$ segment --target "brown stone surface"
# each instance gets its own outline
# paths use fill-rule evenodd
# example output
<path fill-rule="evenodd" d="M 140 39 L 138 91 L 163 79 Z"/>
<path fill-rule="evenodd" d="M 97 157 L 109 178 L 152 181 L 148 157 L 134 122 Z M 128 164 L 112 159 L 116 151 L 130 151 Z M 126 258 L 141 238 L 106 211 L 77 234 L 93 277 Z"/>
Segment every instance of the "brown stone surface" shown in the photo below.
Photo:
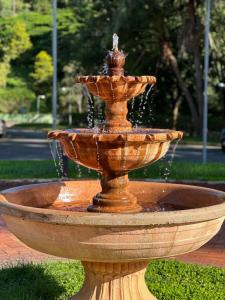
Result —
<path fill-rule="evenodd" d="M 93 300 L 115 300 L 113 299 L 122 300 L 157 300 L 149 291 L 145 283 L 144 277 L 147 265 L 147 262 L 141 262 L 119 263 L 103 263 L 87 262 L 83 262 L 84 269 L 87 276 L 86 276 L 84 285 L 80 292 L 69 300 L 82 300 L 86 299 Z"/>
<path fill-rule="evenodd" d="M 57 257 L 44 254 L 40 252 L 34 250 L 26 246 L 22 243 L 12 234 L 8 230 L 4 223 L 0 218 L 0 243 L 1 247 L 0 252 L 0 265 L 11 263 L 17 263 L 18 261 L 22 261 L 26 262 L 31 261 L 38 261 L 46 259 L 57 259 Z M 225 268 L 225 222 L 217 235 L 210 241 L 199 249 L 193 252 L 183 255 L 174 257 L 176 259 L 181 260 L 190 263 L 194 263 L 206 265 L 212 265 Z M 31 181 L 26 181 L 22 182 L 18 181 L 0 181 L 0 190 L 24 184 L 29 184 Z M 200 185 L 207 187 L 214 188 L 220 190 L 225 191 L 225 184 L 219 183 L 221 184 L 197 183 Z"/>
<path fill-rule="evenodd" d="M 79 293 L 71 298 L 71 300 L 89 299 L 94 300 L 132 299 L 143 300 L 157 300 L 148 290 L 145 284 L 144 277 L 145 269 L 149 258 L 161 258 L 189 252 L 197 249 L 203 245 L 218 232 L 224 219 L 225 208 L 224 193 L 214 190 L 184 185 L 141 182 L 132 182 L 128 189 L 138 198 L 138 204 L 144 209 L 163 207 L 176 209 L 173 211 L 158 211 L 133 214 L 100 214 L 68 210 L 75 202 L 86 206 L 91 200 L 91 196 L 99 187 L 99 183 L 95 181 L 69 181 L 62 182 L 24 186 L 3 192 L 0 199 L 0 208 L 4 219 L 13 233 L 22 241 L 29 246 L 40 251 L 58 256 L 83 260 L 86 277 L 85 284 Z M 22 246 L 5 230 L 4 224 L 1 224 L 0 238 L 4 239 L 0 254 L 3 264 L 5 256 L 12 262 L 17 253 L 20 257 L 32 255 L 25 260 L 46 259 L 48 257 Z M 183 255 L 180 259 L 189 261 L 188 256 Z M 222 264 L 217 258 L 216 264 Z M 55 204 L 57 210 L 52 210 Z M 203 263 L 202 258 L 198 263 Z"/>

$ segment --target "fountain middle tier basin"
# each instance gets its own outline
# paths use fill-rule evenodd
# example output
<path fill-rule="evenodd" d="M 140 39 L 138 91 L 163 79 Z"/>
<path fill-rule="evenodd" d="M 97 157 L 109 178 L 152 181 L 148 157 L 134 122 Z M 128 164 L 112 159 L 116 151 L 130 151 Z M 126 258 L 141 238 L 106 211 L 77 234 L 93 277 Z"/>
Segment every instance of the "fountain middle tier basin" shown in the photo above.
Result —
<path fill-rule="evenodd" d="M 72 160 L 86 167 L 102 172 L 103 170 L 113 172 L 126 173 L 130 171 L 153 163 L 163 157 L 167 152 L 171 141 L 182 138 L 183 132 L 165 129 L 156 129 L 134 128 L 126 132 L 119 132 L 109 133 L 95 129 L 79 129 L 50 131 L 47 138 L 59 140 L 63 148 L 65 154 Z"/>
<path fill-rule="evenodd" d="M 3 191 L 0 197 L 0 209 L 2 216 L 11 232 L 27 245 L 39 251 L 58 256 L 86 261 L 117 263 L 123 262 L 147 260 L 151 258 L 167 257 L 189 252 L 199 248 L 214 236 L 219 230 L 224 219 L 225 211 L 225 193 L 211 189 L 177 184 L 157 183 L 138 181 L 130 182 L 129 191 L 137 197 L 139 205 L 143 208 L 142 212 L 134 214 L 122 214 L 116 213 L 110 214 L 90 213 L 86 211 L 86 207 L 92 202 L 92 196 L 100 189 L 100 183 L 96 181 L 69 181 L 38 184 L 18 187 Z"/>

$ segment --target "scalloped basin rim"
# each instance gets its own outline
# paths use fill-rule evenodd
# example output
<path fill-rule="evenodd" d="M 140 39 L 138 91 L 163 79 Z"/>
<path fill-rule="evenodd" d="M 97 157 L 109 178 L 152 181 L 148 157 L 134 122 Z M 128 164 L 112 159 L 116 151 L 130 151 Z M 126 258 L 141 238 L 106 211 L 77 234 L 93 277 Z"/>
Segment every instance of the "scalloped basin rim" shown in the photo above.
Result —
<path fill-rule="evenodd" d="M 98 226 L 111 226 L 115 227 L 120 226 L 129 226 L 168 225 L 185 224 L 199 222 L 220 218 L 225 216 L 225 193 L 217 190 L 206 188 L 179 184 L 147 182 L 143 181 L 131 181 L 129 185 L 136 185 L 137 189 L 143 187 L 147 190 L 151 191 L 151 188 L 156 188 L 159 192 L 163 189 L 176 193 L 180 190 L 186 197 L 189 192 L 191 197 L 194 193 L 199 193 L 199 196 L 206 197 L 206 196 L 215 198 L 215 202 L 220 201 L 221 203 L 214 205 L 192 209 L 187 209 L 176 211 L 150 212 L 145 212 L 130 214 L 125 214 L 115 213 L 111 214 L 107 213 L 102 214 L 96 213 L 82 212 L 64 211 L 26 206 L 12 203 L 7 200 L 7 197 L 13 198 L 13 195 L 17 195 L 23 193 L 24 196 L 32 193 L 37 196 L 41 190 L 47 198 L 47 194 L 48 189 L 56 190 L 57 187 L 81 186 L 82 185 L 86 186 L 93 185 L 99 186 L 99 182 L 95 180 L 81 180 L 77 181 L 65 181 L 48 183 L 34 184 L 22 186 L 5 190 L 0 193 L 0 210 L 3 215 L 9 215 L 20 218 L 55 224 L 77 225 Z"/>
<path fill-rule="evenodd" d="M 102 141 L 106 140 L 107 141 L 113 140 L 118 138 L 123 140 L 132 141 L 154 141 L 158 142 L 159 141 L 167 141 L 171 140 L 180 139 L 183 137 L 183 132 L 174 130 L 166 129 L 161 129 L 133 128 L 132 130 L 124 132 L 106 132 L 102 131 L 98 128 L 87 129 L 83 128 L 78 128 L 74 129 L 58 130 L 48 132 L 48 138 L 52 139 L 56 139 L 64 136 L 68 136 L 73 138 L 77 135 L 83 135 L 92 136 Z"/>
<path fill-rule="evenodd" d="M 80 83 L 88 83 L 95 82 L 93 83 L 102 82 L 110 82 L 108 81 L 114 82 L 121 81 L 121 80 L 127 83 L 128 82 L 137 82 L 144 83 L 155 84 L 157 80 L 156 77 L 148 75 L 138 76 L 122 76 L 124 75 L 117 76 L 115 75 L 111 76 L 98 75 L 94 76 L 79 76 L 75 77 L 75 82 Z"/>

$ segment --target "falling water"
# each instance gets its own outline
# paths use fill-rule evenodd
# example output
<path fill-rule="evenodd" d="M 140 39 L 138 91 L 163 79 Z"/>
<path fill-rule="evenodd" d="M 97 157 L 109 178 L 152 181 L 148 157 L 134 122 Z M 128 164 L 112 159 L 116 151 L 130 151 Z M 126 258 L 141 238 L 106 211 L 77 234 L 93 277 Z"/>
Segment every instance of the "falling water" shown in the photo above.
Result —
<path fill-rule="evenodd" d="M 82 177 L 82 171 L 80 165 L 77 163 L 75 164 L 77 177 L 80 178 Z M 73 141 L 71 141 L 71 144 L 75 157 L 76 160 L 78 157 L 76 149 L 74 145 Z"/>
<path fill-rule="evenodd" d="M 147 101 L 145 97 L 144 98 L 144 94 L 142 94 L 141 97 L 139 104 L 138 111 L 138 116 L 136 122 L 137 125 L 141 125 L 143 122 L 143 117 L 146 104 Z"/>
<path fill-rule="evenodd" d="M 57 141 L 56 146 L 56 152 L 58 160 L 58 164 L 61 174 L 64 174 L 64 170 L 63 159 L 63 150 L 59 141 L 58 143 Z"/>
<path fill-rule="evenodd" d="M 49 140 L 49 142 L 50 148 L 54 163 L 58 177 L 62 179 L 63 178 L 67 177 L 67 174 L 64 173 L 63 153 L 63 150 L 61 146 L 60 142 L 53 140 Z"/>
<path fill-rule="evenodd" d="M 86 96 L 87 94 L 88 104 L 88 114 L 87 116 L 88 128 L 93 128 L 94 126 L 94 101 L 89 92 L 87 88 L 85 87 L 82 88 L 84 89 Z"/>
<path fill-rule="evenodd" d="M 134 111 L 135 105 L 135 98 L 133 97 L 131 101 L 131 104 L 129 112 L 129 118 L 133 125 L 134 126 L 136 126 L 136 120 Z"/>
<path fill-rule="evenodd" d="M 104 110 L 101 104 L 100 106 L 99 104 L 97 116 L 98 120 L 98 124 L 99 122 L 101 124 L 104 120 Z"/>
<path fill-rule="evenodd" d="M 166 182 L 167 182 L 169 177 L 171 173 L 172 165 L 174 160 L 176 149 L 180 140 L 181 139 L 177 139 L 173 145 L 172 147 L 172 151 L 170 155 L 169 155 L 164 157 L 165 158 L 167 157 L 166 163 L 166 167 L 160 170 L 162 171 L 162 176 L 165 181 Z M 168 156 L 169 156 L 169 160 L 168 157 Z"/>
<path fill-rule="evenodd" d="M 141 99 L 139 103 L 138 110 L 138 116 L 136 122 L 137 125 L 142 125 L 143 121 L 143 117 L 148 104 L 150 108 L 150 114 L 148 115 L 148 119 L 152 119 L 152 97 L 149 97 L 153 88 L 154 85 L 153 84 L 149 86 L 149 87 L 145 93 L 141 95 Z"/>
<path fill-rule="evenodd" d="M 99 139 L 95 138 L 96 150 L 96 154 L 98 169 L 100 170 L 101 169 L 100 160 L 100 156 L 99 149 L 98 140 Z"/>

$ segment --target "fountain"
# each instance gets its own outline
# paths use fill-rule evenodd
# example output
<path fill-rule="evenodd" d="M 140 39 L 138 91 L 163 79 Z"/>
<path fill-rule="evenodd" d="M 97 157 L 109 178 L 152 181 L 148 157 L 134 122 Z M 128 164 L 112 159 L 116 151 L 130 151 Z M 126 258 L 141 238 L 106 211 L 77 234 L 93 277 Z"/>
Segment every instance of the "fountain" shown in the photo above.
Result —
<path fill-rule="evenodd" d="M 37 250 L 57 256 L 81 260 L 86 274 L 84 286 L 79 293 L 71 298 L 75 300 L 151 300 L 156 299 L 145 286 L 144 275 L 149 259 L 174 256 L 196 250 L 212 238 L 219 230 L 224 220 L 225 212 L 225 193 L 211 189 L 177 184 L 143 182 L 145 181 L 128 181 L 128 172 L 153 163 L 165 155 L 172 140 L 182 139 L 182 132 L 173 130 L 133 128 L 127 118 L 127 102 L 132 98 L 144 92 L 147 85 L 154 85 L 157 79 L 152 76 L 124 76 L 125 55 L 118 48 L 118 37 L 114 35 L 113 48 L 107 55 L 108 76 L 81 76 L 76 78 L 76 82 L 84 84 L 94 96 L 98 96 L 105 101 L 105 120 L 98 128 L 61 130 L 49 132 L 48 137 L 59 141 L 65 154 L 72 160 L 79 164 L 95 170 L 101 174 L 101 182 L 94 180 L 64 181 L 23 186 L 3 191 L 0 197 L 0 211 L 10 231 L 27 245 Z"/>

